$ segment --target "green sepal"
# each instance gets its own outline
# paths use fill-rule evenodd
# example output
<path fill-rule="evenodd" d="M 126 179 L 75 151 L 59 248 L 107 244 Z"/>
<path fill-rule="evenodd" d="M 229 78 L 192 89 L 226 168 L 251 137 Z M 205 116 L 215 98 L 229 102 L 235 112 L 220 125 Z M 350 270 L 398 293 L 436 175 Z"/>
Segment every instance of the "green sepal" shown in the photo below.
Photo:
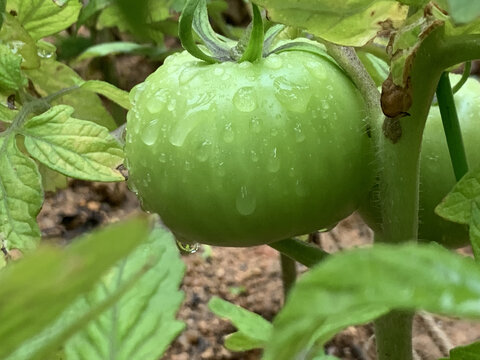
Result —
<path fill-rule="evenodd" d="M 262 57 L 263 48 L 264 32 L 262 16 L 258 6 L 252 3 L 253 18 L 251 31 L 248 44 L 245 51 L 241 57 L 238 62 L 248 61 L 253 62 L 258 59 Z"/>

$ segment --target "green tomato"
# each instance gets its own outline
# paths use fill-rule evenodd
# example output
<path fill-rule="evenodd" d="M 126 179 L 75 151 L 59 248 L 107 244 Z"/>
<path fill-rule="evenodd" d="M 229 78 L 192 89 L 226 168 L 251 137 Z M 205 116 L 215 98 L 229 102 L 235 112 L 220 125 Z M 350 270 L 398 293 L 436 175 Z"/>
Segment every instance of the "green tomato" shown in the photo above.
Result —
<path fill-rule="evenodd" d="M 365 130 L 365 106 L 360 94 L 350 79 L 335 63 L 321 56 L 299 51 L 285 51 L 254 62 L 206 64 L 185 52 L 170 56 L 160 68 L 131 91 L 132 110 L 128 114 L 125 148 L 130 187 L 136 192 L 146 210 L 158 213 L 164 223 L 182 242 L 229 246 L 249 246 L 268 243 L 331 226 L 354 211 L 370 187 L 369 171 L 365 164 L 370 152 L 370 143 Z"/>
<path fill-rule="evenodd" d="M 467 245 L 469 240 L 467 227 L 462 225 L 444 220 L 434 213 L 435 208 L 452 189 L 456 182 L 444 133 L 440 112 L 438 106 L 434 105 L 430 110 L 424 131 L 421 154 L 420 167 L 419 220 L 419 241 L 434 241 L 450 248 L 454 248 Z M 479 125 L 480 103 L 480 83 L 471 77 L 455 95 L 455 101 L 468 161 L 470 168 L 478 167 L 480 163 L 480 129 Z M 371 192 L 367 201 L 362 204 L 359 211 L 369 226 L 375 231 L 380 231 L 380 215 L 379 204 L 375 200 L 376 188 Z M 453 84 L 459 80 L 460 76 L 452 74 L 450 77 Z"/>

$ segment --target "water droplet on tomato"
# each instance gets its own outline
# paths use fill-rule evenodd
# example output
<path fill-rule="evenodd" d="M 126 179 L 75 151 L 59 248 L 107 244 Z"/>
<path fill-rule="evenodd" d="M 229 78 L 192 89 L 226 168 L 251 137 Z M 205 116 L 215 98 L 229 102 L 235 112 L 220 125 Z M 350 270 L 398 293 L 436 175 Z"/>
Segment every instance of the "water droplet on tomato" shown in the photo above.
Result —
<path fill-rule="evenodd" d="M 296 141 L 299 142 L 303 142 L 305 139 L 305 135 L 302 130 L 301 125 L 301 123 L 297 123 L 294 128 Z"/>
<path fill-rule="evenodd" d="M 289 170 L 289 172 L 288 172 L 290 177 L 294 177 L 295 175 L 295 168 L 291 167 Z"/>
<path fill-rule="evenodd" d="M 223 138 L 226 143 L 231 143 L 234 139 L 234 133 L 232 129 L 232 123 L 227 123 L 225 126 L 224 135 L 223 133 Z"/>
<path fill-rule="evenodd" d="M 157 114 L 162 111 L 169 96 L 168 90 L 166 89 L 159 89 L 152 97 L 148 99 L 148 101 L 146 105 L 147 110 L 152 114 Z"/>
<path fill-rule="evenodd" d="M 209 140 L 205 140 L 201 145 L 198 150 L 196 154 L 197 159 L 201 162 L 205 162 L 208 158 L 209 156 L 211 143 Z"/>
<path fill-rule="evenodd" d="M 192 167 L 191 164 L 191 162 L 187 160 L 186 160 L 184 164 L 184 168 L 186 171 L 190 171 Z"/>
<path fill-rule="evenodd" d="M 316 78 L 320 80 L 322 80 L 326 79 L 326 74 L 325 67 L 321 62 L 313 61 L 308 61 L 305 65 L 306 69 Z"/>
<path fill-rule="evenodd" d="M 278 69 L 282 67 L 283 62 L 280 56 L 276 54 L 270 54 L 265 60 L 265 64 L 268 68 L 273 69 Z"/>
<path fill-rule="evenodd" d="M 296 84 L 282 76 L 274 79 L 275 95 L 278 101 L 285 107 L 289 110 L 300 113 L 304 113 L 306 110 L 312 96 L 312 92 L 309 87 L 304 85 Z"/>
<path fill-rule="evenodd" d="M 307 189 L 304 183 L 301 179 L 297 179 L 296 182 L 295 186 L 295 190 L 296 194 L 300 197 L 305 197 L 307 194 Z"/>
<path fill-rule="evenodd" d="M 160 124 L 158 120 L 159 119 L 153 119 L 142 131 L 141 138 L 144 143 L 148 146 L 152 145 L 155 141 L 157 138 Z"/>
<path fill-rule="evenodd" d="M 176 242 L 178 249 L 182 252 L 189 254 L 193 254 L 198 251 L 198 250 L 200 246 L 198 243 L 190 244 L 184 243 L 178 240 L 176 240 Z"/>
<path fill-rule="evenodd" d="M 238 194 L 236 200 L 236 207 L 238 212 L 242 215 L 246 216 L 251 214 L 255 211 L 256 205 L 256 197 L 248 190 L 247 186 L 241 186 Z"/>
<path fill-rule="evenodd" d="M 328 110 L 330 107 L 329 103 L 325 100 L 322 100 L 322 109 L 324 110 Z"/>
<path fill-rule="evenodd" d="M 158 158 L 160 162 L 164 163 L 166 162 L 166 158 L 167 158 L 166 154 L 162 152 L 163 153 L 160 153 Z"/>
<path fill-rule="evenodd" d="M 259 159 L 257 153 L 253 150 L 251 150 L 251 158 L 253 162 L 257 162 Z"/>
<path fill-rule="evenodd" d="M 197 69 L 192 67 L 187 67 L 180 73 L 179 78 L 179 83 L 180 85 L 184 85 L 190 82 L 197 74 Z"/>
<path fill-rule="evenodd" d="M 274 137 L 278 135 L 278 129 L 274 128 L 272 128 L 270 132 L 272 137 Z"/>
<path fill-rule="evenodd" d="M 233 104 L 239 111 L 244 112 L 250 112 L 256 109 L 257 105 L 254 87 L 241 87 L 235 94 L 233 98 Z"/>
<path fill-rule="evenodd" d="M 258 117 L 252 117 L 250 124 L 251 126 L 251 130 L 255 133 L 259 133 L 261 131 L 261 127 L 260 122 Z"/>
<path fill-rule="evenodd" d="M 224 73 L 224 69 L 220 67 L 217 66 L 214 70 L 214 75 L 219 76 L 223 74 Z"/>
<path fill-rule="evenodd" d="M 270 157 L 268 162 L 267 165 L 267 169 L 268 171 L 273 173 L 277 172 L 280 168 L 280 160 L 277 155 L 277 148 L 275 147 L 272 152 L 272 156 Z"/>
<path fill-rule="evenodd" d="M 245 61 L 239 64 L 239 66 L 240 69 L 247 69 L 251 67 L 252 65 L 252 63 L 248 61 Z"/>

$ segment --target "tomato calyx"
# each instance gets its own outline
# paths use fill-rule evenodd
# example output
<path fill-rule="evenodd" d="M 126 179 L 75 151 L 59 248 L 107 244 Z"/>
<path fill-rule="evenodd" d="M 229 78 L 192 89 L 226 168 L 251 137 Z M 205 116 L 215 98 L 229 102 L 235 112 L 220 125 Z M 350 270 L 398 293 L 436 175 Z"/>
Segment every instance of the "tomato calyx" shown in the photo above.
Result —
<path fill-rule="evenodd" d="M 217 34 L 212 28 L 209 22 L 206 0 L 188 0 L 182 12 L 179 23 L 179 37 L 184 48 L 192 55 L 208 63 L 215 63 L 229 61 L 241 62 L 246 61 L 252 62 L 262 57 L 264 45 L 264 33 L 262 16 L 259 7 L 252 3 L 253 20 L 246 32 L 244 37 L 237 42 Z M 192 30 L 194 30 L 201 39 L 211 54 L 208 54 L 198 47 L 193 37 Z"/>

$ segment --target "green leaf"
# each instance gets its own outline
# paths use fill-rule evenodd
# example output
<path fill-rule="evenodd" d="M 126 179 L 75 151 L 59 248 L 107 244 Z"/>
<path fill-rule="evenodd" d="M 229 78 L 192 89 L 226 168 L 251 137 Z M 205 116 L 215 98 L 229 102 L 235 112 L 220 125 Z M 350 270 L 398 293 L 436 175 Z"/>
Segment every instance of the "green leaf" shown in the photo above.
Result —
<path fill-rule="evenodd" d="M 163 228 L 156 227 L 146 243 L 142 245 L 124 261 L 106 275 L 100 284 L 70 311 L 83 313 L 101 302 L 147 264 L 153 265 L 120 300 L 116 305 L 92 322 L 66 344 L 65 349 L 68 360 L 84 359 L 93 360 L 113 359 L 120 360 L 138 359 L 147 360 L 159 359 L 170 343 L 184 329 L 184 324 L 174 318 L 183 298 L 183 293 L 178 289 L 183 277 L 185 267 L 180 258 L 173 236 Z"/>
<path fill-rule="evenodd" d="M 3 25 L 5 9 L 6 7 L 6 0 L 0 0 L 0 30 L 2 26 Z"/>
<path fill-rule="evenodd" d="M 18 111 L 15 107 L 15 104 L 12 104 L 12 100 L 11 98 L 9 99 L 10 95 L 11 96 L 15 94 L 11 91 L 1 91 L 0 89 L 0 121 L 6 122 L 7 123 L 11 123 L 14 118 L 18 113 Z"/>
<path fill-rule="evenodd" d="M 66 88 L 76 85 L 81 85 L 84 81 L 74 70 L 59 62 L 52 60 L 43 60 L 40 68 L 32 70 L 25 71 L 26 75 L 33 83 L 35 89 L 41 96 L 45 96 Z M 92 121 L 111 130 L 117 127 L 113 118 L 104 107 L 100 98 L 89 91 L 80 89 L 70 94 L 66 95 L 53 103 L 56 104 L 64 104 L 72 106 L 75 110 L 73 115 L 75 118 Z"/>
<path fill-rule="evenodd" d="M 480 342 L 476 342 L 466 346 L 462 346 L 454 348 L 455 349 L 450 350 L 450 354 L 449 358 L 443 358 L 439 360 L 480 360 Z"/>
<path fill-rule="evenodd" d="M 292 290 L 286 304 L 274 321 L 274 330 L 266 349 L 264 360 L 293 360 L 299 353 L 306 354 L 308 348 L 313 344 L 322 345 L 337 332 L 347 326 L 368 322 L 394 309 L 420 309 L 449 316 L 480 318 L 480 267 L 471 259 L 453 253 L 435 244 L 425 245 L 406 244 L 402 245 L 379 245 L 366 249 L 357 249 L 332 256 L 303 276 Z"/>
<path fill-rule="evenodd" d="M 8 135 L 0 138 L 0 239 L 5 241 L 5 245 L 7 249 L 17 248 L 23 251 L 30 250 L 36 246 L 40 238 L 40 232 L 36 221 L 36 217 L 40 210 L 43 200 L 43 192 L 41 186 L 40 174 L 34 161 L 23 154 L 17 147 L 15 136 Z"/>
<path fill-rule="evenodd" d="M 110 268 L 121 259 L 133 251 L 135 247 L 146 239 L 148 235 L 148 224 L 144 217 L 121 224 L 109 227 L 102 231 L 88 235 L 76 241 L 70 246 L 65 249 L 50 247 L 43 247 L 21 261 L 10 266 L 0 272 L 0 316 L 2 320 L 0 324 L 0 335 L 2 342 L 0 349 L 0 358 L 4 359 L 8 355 L 17 350 L 23 343 L 43 330 L 59 315 L 80 295 L 89 291 L 106 270 Z"/>
<path fill-rule="evenodd" d="M 89 91 L 100 94 L 104 96 L 119 105 L 125 109 L 129 110 L 131 106 L 129 99 L 129 93 L 123 90 L 122 90 L 111 84 L 103 81 L 95 80 L 90 80 L 85 82 L 81 85 L 81 89 Z"/>
<path fill-rule="evenodd" d="M 470 224 L 472 221 L 472 203 L 480 201 L 480 168 L 477 168 L 470 171 L 456 184 L 452 190 L 436 208 L 435 211 L 438 215 L 450 221 L 462 224 Z"/>
<path fill-rule="evenodd" d="M 18 90 L 26 85 L 26 79 L 23 75 L 21 69 L 22 58 L 20 55 L 14 54 L 10 48 L 6 45 L 0 43 L 0 88 L 3 88 L 5 90 Z"/>
<path fill-rule="evenodd" d="M 272 329 L 272 324 L 259 315 L 242 308 L 229 302 L 213 296 L 208 303 L 208 308 L 218 316 L 229 319 L 238 329 L 239 331 L 228 336 L 225 341 L 225 346 L 232 351 L 244 351 L 252 349 L 264 347 L 270 337 Z"/>
<path fill-rule="evenodd" d="M 104 43 L 93 46 L 87 49 L 76 58 L 74 62 L 78 62 L 87 59 L 109 55 L 122 54 L 131 54 L 150 55 L 152 56 L 159 55 L 166 52 L 166 49 L 162 47 L 157 47 L 149 45 L 143 45 L 135 43 L 129 42 L 113 42 L 109 43 Z"/>
<path fill-rule="evenodd" d="M 17 19 L 17 18 L 7 13 L 4 18 L 4 24 L 0 31 L 0 40 L 7 44 L 17 53 L 22 56 L 23 60 L 22 65 L 22 69 L 32 69 L 40 67 L 40 59 L 37 52 L 36 42 L 21 25 Z"/>
<path fill-rule="evenodd" d="M 297 1 L 289 0 L 259 0 L 254 1 L 267 9 L 271 19 L 284 24 L 303 28 L 317 36 L 334 43 L 350 46 L 362 46 L 375 37 L 382 28 L 381 23 L 385 21 L 391 21 L 393 25 L 400 23 L 406 18 L 408 9 L 395 1 L 363 0 L 350 1 L 324 0 L 320 1 L 302 0 Z"/>
<path fill-rule="evenodd" d="M 124 177 L 116 169 L 123 161 L 123 152 L 117 142 L 109 133 L 107 129 L 92 122 L 71 118 L 74 109 L 66 105 L 57 105 L 42 114 L 29 119 L 20 133 L 25 136 L 25 147 L 32 157 L 52 169 L 70 177 L 92 181 L 123 181 Z"/>
<path fill-rule="evenodd" d="M 67 0 L 63 6 L 59 6 L 55 1 L 35 0 L 7 0 L 7 12 L 11 13 L 13 11 L 17 14 L 16 17 L 21 24 L 35 40 L 51 35 L 55 34 L 67 28 L 78 20 L 77 19 L 82 6 L 78 0 Z"/>
<path fill-rule="evenodd" d="M 89 19 L 100 11 L 111 5 L 112 1 L 113 0 L 90 0 L 82 9 L 80 12 L 77 22 L 77 26 L 81 26 L 82 25 Z"/>
<path fill-rule="evenodd" d="M 460 24 L 465 24 L 473 21 L 480 16 L 480 2 L 476 1 L 466 0 L 446 0 L 448 4 L 448 11 L 451 17 L 455 23 Z"/>
<path fill-rule="evenodd" d="M 471 219 L 469 231 L 469 235 L 474 255 L 477 260 L 480 259 L 480 209 L 478 200 L 476 201 L 472 201 L 471 206 Z"/>
<path fill-rule="evenodd" d="M 60 189 L 65 189 L 68 185 L 68 178 L 64 175 L 51 169 L 44 165 L 40 163 L 37 164 L 42 180 L 42 186 L 45 192 L 54 192 Z"/>

